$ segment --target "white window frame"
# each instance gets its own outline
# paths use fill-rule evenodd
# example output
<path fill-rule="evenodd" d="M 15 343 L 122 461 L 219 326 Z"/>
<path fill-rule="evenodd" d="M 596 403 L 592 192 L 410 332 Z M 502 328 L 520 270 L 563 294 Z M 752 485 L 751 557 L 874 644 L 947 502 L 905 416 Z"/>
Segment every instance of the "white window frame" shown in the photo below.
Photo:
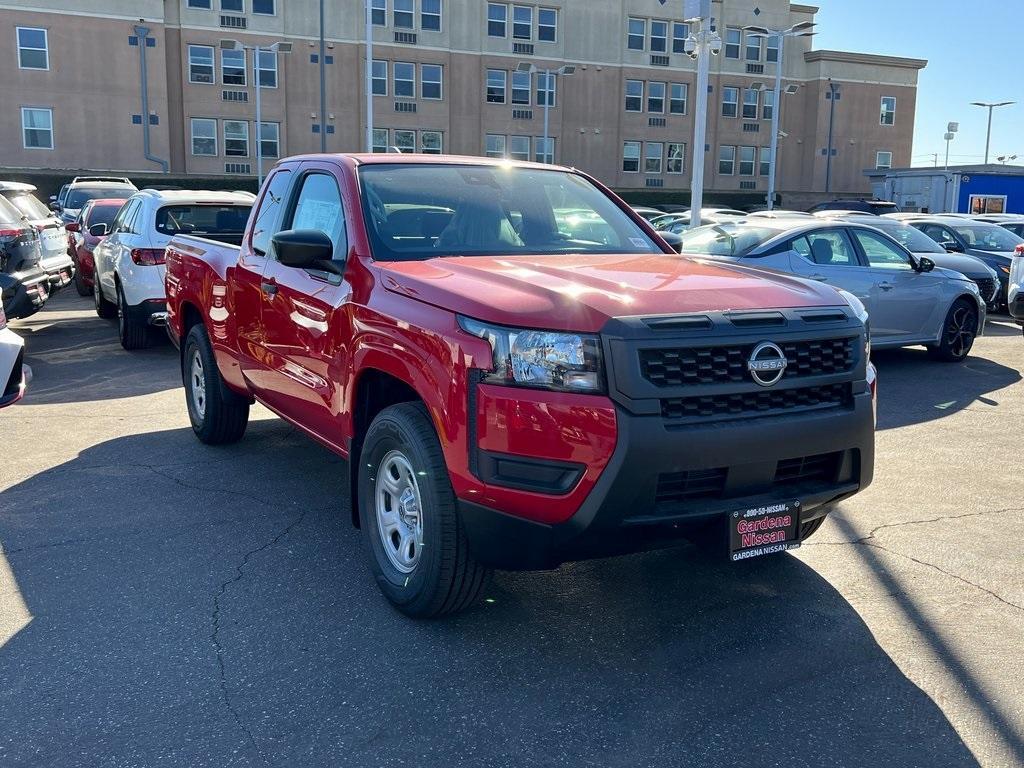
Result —
<path fill-rule="evenodd" d="M 221 56 L 220 78 L 223 85 L 235 87 L 247 87 L 248 83 L 248 60 L 246 51 L 244 50 L 220 50 Z M 241 54 L 241 65 L 242 83 L 228 82 L 225 75 L 225 57 L 231 54 Z M 237 68 L 236 63 L 231 66 Z"/>
<path fill-rule="evenodd" d="M 885 150 L 876 151 L 875 169 L 881 170 L 882 169 L 892 169 L 893 153 L 894 152 Z M 888 158 L 888 164 L 880 164 L 880 157 L 887 154 Z"/>
<path fill-rule="evenodd" d="M 896 108 L 897 100 L 895 96 L 882 96 L 880 99 L 880 125 L 891 127 L 895 125 Z M 886 109 L 886 100 L 891 100 L 892 104 L 892 108 L 889 110 Z M 891 115 L 891 121 L 886 123 L 885 119 L 887 115 Z"/>
<path fill-rule="evenodd" d="M 213 118 L 206 118 L 192 117 L 190 120 L 190 147 L 191 155 L 195 157 L 217 157 L 219 150 L 219 143 L 217 119 Z M 196 152 L 196 138 L 204 140 L 213 140 L 213 152 Z M 201 135 L 197 136 L 196 129 L 197 123 L 207 124 L 212 126 L 212 135 Z"/>
<path fill-rule="evenodd" d="M 501 159 L 507 157 L 507 137 L 502 134 L 486 134 L 484 144 L 485 156 L 490 158 Z M 497 140 L 493 143 L 501 147 L 493 150 L 489 146 L 492 139 Z"/>
<path fill-rule="evenodd" d="M 216 49 L 212 46 L 197 44 L 187 44 L 187 52 L 188 82 L 191 84 L 208 85 L 216 85 L 217 81 L 216 72 Z M 208 66 L 210 70 L 210 81 L 197 80 L 193 78 L 193 66 L 206 67 Z M 193 49 L 198 50 L 204 50 L 209 52 L 209 64 L 197 64 L 193 62 Z"/>
<path fill-rule="evenodd" d="M 48 30 L 46 28 L 26 26 L 17 26 L 15 30 L 16 38 L 16 45 L 19 69 L 33 71 L 50 71 Z M 23 66 L 22 61 L 22 51 L 38 51 L 42 50 L 45 56 L 46 64 L 44 67 L 39 67 Z M 21 30 L 33 32 L 43 32 L 44 48 L 41 49 L 27 46 L 23 46 L 21 40 Z"/>
<path fill-rule="evenodd" d="M 719 150 L 718 162 L 716 168 L 719 176 L 731 176 L 735 175 L 736 170 L 737 150 L 736 146 L 732 145 L 720 145 Z M 730 164 L 730 169 L 728 172 L 722 171 L 722 162 L 726 162 Z M 727 159 L 723 157 L 723 150 L 731 150 L 731 156 Z"/>
<path fill-rule="evenodd" d="M 485 103 L 490 104 L 506 104 L 508 100 L 508 74 L 507 70 L 499 69 L 491 69 L 489 68 L 485 70 Z M 491 79 L 492 74 L 501 76 L 500 95 L 500 100 L 491 98 L 491 90 L 492 86 Z"/>
<path fill-rule="evenodd" d="M 743 52 L 743 33 L 742 29 L 734 27 L 727 27 L 725 33 L 723 44 L 723 58 L 737 60 L 741 59 Z M 735 48 L 735 55 L 730 55 L 730 49 Z"/>
<path fill-rule="evenodd" d="M 765 45 L 765 59 L 766 63 L 778 63 L 778 58 L 781 39 L 779 35 L 771 35 L 766 38 Z"/>
<path fill-rule="evenodd" d="M 533 90 L 532 75 L 528 72 L 513 70 L 511 74 L 509 95 L 510 103 L 514 106 L 531 106 L 533 97 Z M 516 95 L 517 90 L 521 94 L 525 92 L 526 96 L 526 101 L 516 101 Z M 519 86 L 516 84 L 517 78 L 520 82 Z"/>
<path fill-rule="evenodd" d="M 647 84 L 647 100 L 646 105 L 648 114 L 653 114 L 664 115 L 666 110 L 666 104 L 668 89 L 667 83 L 662 81 L 649 81 Z M 659 100 L 661 104 L 660 109 L 652 109 L 652 101 Z M 655 93 L 656 88 L 660 89 L 661 95 L 656 97 Z"/>
<path fill-rule="evenodd" d="M 373 59 L 371 63 L 371 91 L 374 96 L 388 97 L 389 93 L 389 64 L 388 60 L 378 59 Z M 382 93 L 378 93 L 376 89 L 381 79 L 376 73 L 377 65 L 383 65 L 384 72 L 383 77 L 383 84 L 384 88 Z"/>
<path fill-rule="evenodd" d="M 689 24 L 685 22 L 673 21 L 671 33 L 672 35 L 672 52 L 676 54 L 685 54 L 685 42 L 689 35 Z"/>
<path fill-rule="evenodd" d="M 418 139 L 416 130 L 412 129 L 394 129 L 393 133 L 395 141 L 393 145 L 403 153 L 412 153 L 416 152 Z M 407 137 L 410 136 L 412 140 L 410 146 L 404 149 L 400 146 L 399 135 Z"/>
<path fill-rule="evenodd" d="M 989 213 L 1005 213 L 1007 204 L 1008 195 L 978 194 L 969 195 L 968 213 L 973 213 L 975 200 L 982 200 L 982 207 L 986 209 L 981 212 L 982 214 Z M 988 211 L 988 200 L 1000 200 L 1002 203 L 1000 210 L 996 211 Z"/>
<path fill-rule="evenodd" d="M 686 160 L 686 144 L 683 142 L 670 142 L 666 144 L 665 170 L 667 174 L 677 175 L 685 173 L 686 167 L 685 158 Z M 679 164 L 679 170 L 673 170 L 670 164 L 676 159 Z M 677 155 L 673 156 L 673 148 L 677 148 Z"/>
<path fill-rule="evenodd" d="M 444 69 L 443 65 L 431 63 L 420 63 L 420 97 L 425 100 L 442 101 L 444 97 Z M 438 96 L 427 96 L 424 91 L 426 84 L 432 85 L 436 84 L 438 89 Z M 427 79 L 426 73 L 428 69 L 436 69 L 437 73 L 437 79 Z"/>
<path fill-rule="evenodd" d="M 733 86 L 722 86 L 721 110 L 720 115 L 725 118 L 732 119 L 737 118 L 740 113 L 739 105 L 740 99 L 740 88 Z M 734 110 L 734 114 L 730 115 L 726 115 L 726 105 L 733 105 Z M 735 95 L 735 100 L 726 100 L 726 95 L 731 90 Z"/>
<path fill-rule="evenodd" d="M 751 33 L 746 33 L 744 43 L 744 60 L 748 62 L 761 62 L 763 55 L 763 44 L 761 36 Z M 750 50 L 753 46 L 757 46 L 757 53 L 755 58 L 750 57 Z"/>
<path fill-rule="evenodd" d="M 415 63 L 402 61 L 396 61 L 392 63 L 392 69 L 393 91 L 395 98 L 415 98 L 417 91 L 416 79 L 417 75 Z M 398 77 L 399 66 L 411 68 L 412 75 L 411 79 Z M 407 94 L 400 94 L 398 87 L 399 82 L 412 84 L 411 93 Z"/>
<path fill-rule="evenodd" d="M 669 89 L 669 115 L 685 116 L 688 111 L 688 83 L 671 83 Z M 682 102 L 682 112 L 677 112 L 672 109 L 673 102 Z M 675 98 L 672 94 L 676 87 L 681 88 L 681 98 Z"/>
<path fill-rule="evenodd" d="M 546 104 L 551 108 L 557 107 L 557 76 L 553 73 L 538 72 L 536 78 L 536 105 L 542 107 Z M 541 86 L 543 80 L 545 83 L 546 87 Z"/>
<path fill-rule="evenodd" d="M 671 26 L 669 21 L 661 19 L 651 19 L 648 26 L 649 30 L 648 45 L 650 52 L 657 54 L 669 54 L 669 42 L 671 30 Z M 664 34 L 655 36 L 655 25 L 664 25 Z M 655 47 L 655 40 L 661 40 L 661 49 Z"/>
<path fill-rule="evenodd" d="M 624 100 L 624 108 L 626 112 L 639 114 L 643 113 L 645 105 L 646 82 L 643 80 L 628 79 L 625 81 Z M 640 85 L 640 89 L 639 96 L 629 93 L 630 84 L 638 84 Z M 639 109 L 630 109 L 628 105 L 630 99 L 636 99 L 639 98 Z"/>
<path fill-rule="evenodd" d="M 530 136 L 522 135 L 510 135 L 508 145 L 508 156 L 513 159 L 529 161 L 531 157 L 532 141 Z M 525 152 L 514 150 L 514 144 L 525 142 Z"/>
<path fill-rule="evenodd" d="M 627 50 L 643 51 L 646 50 L 647 30 L 647 19 L 639 17 L 627 17 Z M 641 29 L 638 33 L 631 31 L 631 25 L 635 22 L 639 22 Z M 640 44 L 639 48 L 634 47 L 631 43 L 633 38 L 639 38 Z"/>
<path fill-rule="evenodd" d="M 418 131 L 419 151 L 423 154 L 443 154 L 444 150 L 444 146 L 443 131 L 429 129 Z M 433 148 L 428 149 L 424 141 L 425 136 L 435 134 L 438 138 L 438 144 L 435 152 Z"/>
<path fill-rule="evenodd" d="M 390 146 L 390 134 L 388 128 L 378 128 L 374 127 L 372 132 L 371 139 L 372 142 L 371 151 L 375 153 L 388 153 Z M 383 135 L 383 144 L 377 140 Z"/>
<path fill-rule="evenodd" d="M 263 158 L 278 158 L 281 156 L 280 133 L 280 123 L 271 121 L 264 121 L 259 124 L 257 139 L 260 143 L 260 150 Z M 263 130 L 273 127 L 275 136 L 272 139 L 263 137 Z M 272 142 L 276 148 L 273 154 L 264 149 L 264 144 Z"/>
<path fill-rule="evenodd" d="M 420 0 L 419 18 L 421 31 L 439 33 L 443 31 L 443 0 L 437 0 L 437 9 L 436 13 L 432 11 L 427 12 L 424 8 L 424 3 L 427 0 Z M 437 21 L 437 28 L 425 26 L 424 21 L 428 17 L 436 17 Z"/>
<path fill-rule="evenodd" d="M 255 0 L 251 0 L 252 12 L 255 15 L 267 16 L 270 17 L 277 16 L 277 0 L 265 0 L 270 2 L 273 10 L 269 12 L 256 10 Z"/>
<path fill-rule="evenodd" d="M 225 157 L 251 157 L 249 122 L 246 120 L 233 120 L 225 119 L 221 121 L 222 123 L 222 135 Z M 228 153 L 228 129 L 229 125 L 240 125 L 245 127 L 244 134 L 240 133 L 231 135 L 231 141 L 241 141 L 244 137 L 245 145 L 245 154 L 241 154 L 236 152 Z"/>
<path fill-rule="evenodd" d="M 551 43 L 558 43 L 558 27 L 559 13 L 558 9 L 549 7 L 539 7 L 537 13 L 537 30 L 536 34 L 538 42 Z M 542 16 L 546 13 L 554 13 L 554 24 L 549 24 L 542 23 Z M 551 40 L 546 39 L 541 36 L 541 29 L 553 29 L 553 36 Z"/>
<path fill-rule="evenodd" d="M 761 176 L 766 177 L 770 175 L 771 158 L 771 151 L 770 147 L 760 147 L 758 153 L 758 175 Z"/>
<path fill-rule="evenodd" d="M 53 112 L 53 107 L 29 106 L 23 106 L 20 108 L 23 148 L 29 150 L 46 150 L 53 151 L 55 148 L 55 142 Z M 49 125 L 48 129 L 34 128 L 29 128 L 26 124 L 26 112 L 43 112 L 48 113 Z M 42 130 L 48 130 L 49 136 L 49 146 L 30 146 L 27 141 L 27 130 L 41 131 Z"/>
<path fill-rule="evenodd" d="M 639 173 L 643 162 L 643 141 L 624 140 L 622 147 L 622 161 L 621 168 L 623 173 Z M 626 168 L 627 161 L 631 163 L 635 160 L 636 164 L 636 169 L 630 170 Z M 632 152 L 627 154 L 627 148 L 636 150 L 634 158 Z"/>
<path fill-rule="evenodd" d="M 774 90 L 765 90 L 762 96 L 761 105 L 761 119 L 766 120 L 772 120 L 774 108 Z"/>
<path fill-rule="evenodd" d="M 372 26 L 387 27 L 388 11 L 388 0 L 371 0 L 371 20 Z M 380 18 L 384 19 L 379 22 L 375 20 L 375 16 L 379 13 L 384 15 Z"/>
<path fill-rule="evenodd" d="M 760 92 L 752 88 L 744 88 L 743 91 L 740 115 L 744 120 L 757 120 L 759 115 L 760 101 Z M 753 102 L 748 102 L 748 96 L 753 93 Z M 752 107 L 752 114 L 748 116 L 747 111 L 748 107 Z"/>
<path fill-rule="evenodd" d="M 397 30 L 411 30 L 415 29 L 416 19 L 416 4 L 415 0 L 391 0 L 392 8 L 392 26 Z M 398 14 L 409 15 L 409 21 L 408 25 L 398 25 Z M 400 2 L 404 7 L 399 9 Z"/>
<path fill-rule="evenodd" d="M 220 9 L 227 12 L 232 13 L 245 13 L 245 0 L 238 0 L 238 8 L 225 8 L 225 0 L 220 0 Z"/>
<path fill-rule="evenodd" d="M 663 172 L 665 147 L 663 142 L 646 142 L 643 151 L 643 164 L 644 174 L 651 175 L 659 175 Z M 655 158 L 651 153 L 654 148 L 658 148 L 658 153 Z M 657 162 L 656 167 L 652 167 L 652 162 Z"/>
<path fill-rule="evenodd" d="M 488 2 L 487 7 L 487 16 L 486 20 L 487 26 L 487 36 L 496 39 L 507 39 L 509 31 L 508 27 L 509 21 L 509 6 L 505 3 Z M 501 23 L 503 31 L 501 35 L 491 34 L 491 23 L 496 24 Z M 492 9 L 501 11 L 502 19 L 492 19 L 491 14 Z"/>
<path fill-rule="evenodd" d="M 545 137 L 535 137 L 533 140 L 533 161 L 544 164 L 554 164 L 555 160 L 555 137 L 548 136 L 546 140 L 549 153 L 546 160 L 544 153 L 545 143 Z"/>
<path fill-rule="evenodd" d="M 190 9 L 201 10 L 213 10 L 213 5 L 212 0 L 187 0 L 186 7 Z"/>
<path fill-rule="evenodd" d="M 512 39 L 515 41 L 534 41 L 534 6 L 512 5 Z M 522 26 L 525 22 L 516 22 L 516 11 L 526 11 L 529 16 L 529 33 L 527 37 L 521 37 L 516 34 L 516 25 Z"/>
<path fill-rule="evenodd" d="M 739 176 L 749 177 L 753 177 L 757 175 L 758 165 L 758 148 L 754 146 L 740 146 L 738 149 L 738 159 L 737 170 Z M 750 168 L 750 172 L 744 172 L 744 164 L 749 164 Z M 750 159 L 744 159 L 745 155 Z"/>
<path fill-rule="evenodd" d="M 257 65 L 257 85 L 265 89 L 276 89 L 279 85 L 279 59 L 276 51 L 269 51 L 265 49 L 256 52 L 258 60 Z M 274 81 L 274 85 L 267 85 L 263 83 L 263 76 L 265 72 L 273 72 Z M 272 67 L 268 67 L 264 65 L 265 57 L 274 63 Z"/>

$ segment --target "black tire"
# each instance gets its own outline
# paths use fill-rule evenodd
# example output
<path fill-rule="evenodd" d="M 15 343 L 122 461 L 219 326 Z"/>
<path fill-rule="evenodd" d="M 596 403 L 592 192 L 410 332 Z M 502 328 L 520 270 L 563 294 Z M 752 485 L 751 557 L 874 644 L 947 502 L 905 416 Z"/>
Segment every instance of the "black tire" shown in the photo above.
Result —
<path fill-rule="evenodd" d="M 960 297 L 952 305 L 944 321 L 941 343 L 927 347 L 929 355 L 934 359 L 946 362 L 961 362 L 967 358 L 979 330 L 979 315 L 976 307 L 970 299 Z"/>
<path fill-rule="evenodd" d="M 488 586 L 492 571 L 476 562 L 470 553 L 438 437 L 424 405 L 410 402 L 388 407 L 378 414 L 367 431 L 359 459 L 358 490 L 359 518 L 373 574 L 382 592 L 399 611 L 413 618 L 430 618 L 461 611 L 476 602 Z M 394 564 L 385 549 L 385 535 L 377 521 L 377 476 L 385 467 L 385 460 L 397 455 L 408 463 L 418 491 L 418 517 L 422 530 L 422 547 L 418 549 L 418 558 L 405 573 Z"/>
<path fill-rule="evenodd" d="M 74 284 L 78 295 L 84 297 L 92 295 L 92 287 L 85 285 L 84 278 L 81 269 L 76 260 L 76 266 L 74 278 Z"/>
<path fill-rule="evenodd" d="M 128 351 L 138 350 L 148 347 L 150 343 L 150 335 L 148 326 L 137 321 L 130 316 L 128 308 L 121 285 L 116 283 L 117 300 L 118 336 L 122 347 Z"/>
<path fill-rule="evenodd" d="M 98 276 L 94 276 L 93 292 L 94 306 L 97 315 L 103 319 L 111 319 L 117 316 L 117 306 L 105 299 L 102 295 Z"/>
<path fill-rule="evenodd" d="M 817 518 L 803 523 L 801 523 L 800 529 L 800 538 L 802 542 L 811 536 L 820 528 L 827 518 L 827 513 Z"/>
<path fill-rule="evenodd" d="M 237 442 L 244 435 L 249 415 L 250 402 L 225 387 L 217 366 L 209 337 L 202 324 L 193 326 L 186 338 L 182 363 L 182 372 L 187 406 L 192 427 L 196 435 L 203 443 L 215 445 Z M 198 358 L 202 379 L 202 405 L 197 397 L 197 379 L 193 365 Z"/>

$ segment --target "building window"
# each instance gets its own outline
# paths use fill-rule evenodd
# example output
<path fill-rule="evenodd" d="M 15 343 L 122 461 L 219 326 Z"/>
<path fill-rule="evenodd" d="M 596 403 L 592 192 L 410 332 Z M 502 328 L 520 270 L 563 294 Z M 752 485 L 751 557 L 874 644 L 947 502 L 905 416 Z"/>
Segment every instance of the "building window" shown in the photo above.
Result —
<path fill-rule="evenodd" d="M 244 157 L 249 155 L 248 140 L 248 131 L 249 125 L 247 121 L 223 120 L 224 144 L 225 156 L 231 156 Z"/>
<path fill-rule="evenodd" d="M 528 161 L 530 158 L 530 149 L 531 141 L 529 136 L 510 136 L 510 150 L 509 155 L 513 160 Z"/>
<path fill-rule="evenodd" d="M 650 82 L 648 85 L 648 90 L 647 109 L 649 113 L 659 114 L 663 114 L 665 110 L 665 104 L 666 84 L 662 82 Z"/>
<path fill-rule="evenodd" d="M 722 87 L 722 108 L 721 113 L 723 117 L 729 117 L 733 118 L 737 117 L 737 109 L 738 105 L 739 89 L 735 87 Z"/>
<path fill-rule="evenodd" d="M 641 146 L 641 142 L 633 141 L 626 141 L 623 145 L 623 163 L 622 168 L 623 172 L 632 173 L 638 173 L 640 165 Z"/>
<path fill-rule="evenodd" d="M 770 173 L 770 165 L 771 155 L 769 147 L 762 147 L 759 151 L 759 176 L 768 176 Z"/>
<path fill-rule="evenodd" d="M 244 0 L 220 0 L 220 7 L 222 11 L 242 13 L 244 12 Z"/>
<path fill-rule="evenodd" d="M 372 94 L 380 96 L 388 96 L 388 62 L 384 60 L 372 60 Z"/>
<path fill-rule="evenodd" d="M 389 130 L 386 128 L 374 128 L 372 134 L 372 152 L 377 153 L 387 153 L 389 149 Z"/>
<path fill-rule="evenodd" d="M 441 31 L 441 0 L 421 0 L 420 25 L 422 30 L 431 31 Z"/>
<path fill-rule="evenodd" d="M 521 106 L 529 106 L 531 102 L 530 99 L 532 78 L 529 72 L 512 71 L 512 83 L 511 104 Z"/>
<path fill-rule="evenodd" d="M 670 174 L 683 174 L 685 166 L 685 143 L 668 143 L 667 149 L 666 172 Z"/>
<path fill-rule="evenodd" d="M 756 89 L 744 89 L 742 115 L 744 119 L 757 119 L 758 115 L 759 93 Z"/>
<path fill-rule="evenodd" d="M 647 142 L 645 146 L 645 155 L 644 172 L 648 174 L 660 174 L 662 171 L 663 153 L 664 149 L 663 143 L 659 142 Z"/>
<path fill-rule="evenodd" d="M 555 139 L 552 137 L 543 138 L 539 137 L 534 140 L 535 154 L 534 162 L 549 164 L 554 164 L 554 155 Z"/>
<path fill-rule="evenodd" d="M 275 0 L 252 0 L 252 10 L 253 14 L 266 15 L 276 15 Z"/>
<path fill-rule="evenodd" d="M 487 134 L 485 138 L 485 155 L 490 158 L 501 159 L 506 156 L 506 137 L 502 135 Z"/>
<path fill-rule="evenodd" d="M 557 25 L 558 13 L 557 9 L 543 8 L 538 9 L 538 19 L 537 36 L 539 41 L 553 43 L 557 41 Z"/>
<path fill-rule="evenodd" d="M 243 50 L 221 50 L 221 66 L 222 80 L 223 84 L 228 85 L 245 86 L 247 83 L 247 75 L 246 52 Z"/>
<path fill-rule="evenodd" d="M 670 108 L 670 113 L 674 115 L 685 115 L 687 112 L 688 90 L 688 84 L 684 83 L 674 83 L 671 85 Z"/>
<path fill-rule="evenodd" d="M 217 123 L 216 119 L 191 118 L 191 152 L 193 156 L 217 156 Z"/>
<path fill-rule="evenodd" d="M 214 48 L 207 46 L 188 45 L 189 83 L 214 84 Z"/>
<path fill-rule="evenodd" d="M 881 98 L 881 105 L 880 124 L 890 126 L 894 125 L 895 119 L 896 101 L 896 97 L 885 96 Z"/>
<path fill-rule="evenodd" d="M 187 4 L 187 8 L 208 10 L 212 9 L 212 0 L 188 0 Z"/>
<path fill-rule="evenodd" d="M 773 116 L 774 104 L 774 91 L 766 91 L 763 93 L 762 102 L 762 119 L 767 120 L 771 120 Z"/>
<path fill-rule="evenodd" d="M 393 64 L 394 80 L 394 93 L 395 97 L 415 98 L 415 64 L 404 62 L 396 62 Z"/>
<path fill-rule="evenodd" d="M 969 212 L 973 214 L 1002 214 L 1006 212 L 1007 195 L 977 195 L 973 194 L 969 196 Z"/>
<path fill-rule="evenodd" d="M 755 166 L 757 154 L 757 148 L 750 146 L 740 146 L 739 165 L 739 175 L 744 176 L 754 176 L 755 172 Z"/>
<path fill-rule="evenodd" d="M 779 51 L 780 39 L 778 35 L 771 35 L 766 40 L 765 60 L 768 62 L 772 62 L 777 63 L 779 58 Z"/>
<path fill-rule="evenodd" d="M 650 24 L 650 51 L 657 53 L 663 53 L 667 52 L 668 23 L 667 21 L 652 20 Z"/>
<path fill-rule="evenodd" d="M 489 103 L 504 104 L 506 101 L 506 95 L 507 73 L 505 70 L 497 70 L 487 69 L 486 100 Z"/>
<path fill-rule="evenodd" d="M 644 81 L 639 80 L 626 80 L 625 103 L 625 110 L 628 112 L 643 112 Z"/>
<path fill-rule="evenodd" d="M 761 43 L 762 39 L 760 36 L 752 34 L 746 34 L 745 57 L 747 61 L 760 61 L 761 57 Z"/>
<path fill-rule="evenodd" d="M 685 48 L 686 40 L 689 35 L 689 25 L 682 22 L 673 22 L 672 49 L 673 53 L 682 54 L 686 53 Z"/>
<path fill-rule="evenodd" d="M 539 106 L 547 106 L 552 107 L 556 106 L 556 76 L 552 74 L 538 73 L 537 78 L 537 95 L 536 104 Z"/>
<path fill-rule="evenodd" d="M 627 46 L 629 50 L 645 50 L 646 26 L 646 20 L 638 18 L 629 18 L 627 25 L 628 34 L 627 35 Z"/>
<path fill-rule="evenodd" d="M 49 70 L 47 29 L 26 27 L 16 27 L 19 67 L 23 69 L 32 69 Z"/>
<path fill-rule="evenodd" d="M 402 153 L 415 153 L 416 149 L 416 133 L 414 130 L 394 129 L 395 147 Z"/>
<path fill-rule="evenodd" d="M 280 147 L 279 143 L 280 135 L 280 125 L 275 122 L 264 122 L 260 124 L 259 138 L 261 155 L 265 158 L 276 158 L 280 156 Z"/>
<path fill-rule="evenodd" d="M 719 156 L 718 171 L 719 175 L 733 175 L 735 170 L 735 164 L 736 146 L 720 146 Z"/>
<path fill-rule="evenodd" d="M 263 50 L 258 52 L 258 78 L 260 87 L 269 88 L 276 88 L 278 84 L 278 66 L 277 53 L 274 51 L 267 51 Z"/>
<path fill-rule="evenodd" d="M 892 166 L 892 157 L 893 153 L 890 151 L 876 151 L 876 160 L 875 165 L 876 169 L 890 169 Z"/>
<path fill-rule="evenodd" d="M 442 154 L 443 144 L 442 132 L 429 130 L 420 131 L 420 149 L 423 154 Z"/>
<path fill-rule="evenodd" d="M 53 133 L 53 120 L 51 108 L 40 108 L 22 107 L 21 113 L 23 136 L 23 146 L 27 149 L 31 148 L 54 149 Z"/>
<path fill-rule="evenodd" d="M 441 65 L 429 64 L 421 64 L 421 95 L 423 99 L 436 100 L 441 100 L 443 97 L 443 70 Z"/>
<path fill-rule="evenodd" d="M 401 29 L 412 29 L 414 26 L 414 0 L 393 0 L 393 27 Z"/>
<path fill-rule="evenodd" d="M 386 26 L 387 6 L 387 0 L 371 0 L 371 16 L 372 24 L 376 26 Z"/>
<path fill-rule="evenodd" d="M 525 6 L 513 6 L 513 14 L 512 33 L 513 39 L 520 40 L 528 40 L 532 39 L 533 16 L 533 8 Z"/>
<path fill-rule="evenodd" d="M 742 39 L 742 31 L 737 28 L 727 28 L 725 39 L 725 57 L 729 59 L 739 59 Z"/>
<path fill-rule="evenodd" d="M 488 36 L 492 37 L 505 38 L 507 35 L 507 26 L 508 6 L 504 4 L 494 3 L 488 3 Z"/>

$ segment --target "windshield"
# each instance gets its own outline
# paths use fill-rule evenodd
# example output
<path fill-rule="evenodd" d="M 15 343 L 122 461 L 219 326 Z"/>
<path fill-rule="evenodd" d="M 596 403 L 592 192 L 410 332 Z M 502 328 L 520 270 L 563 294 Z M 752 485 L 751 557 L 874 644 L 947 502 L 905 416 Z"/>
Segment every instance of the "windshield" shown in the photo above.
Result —
<path fill-rule="evenodd" d="M 580 175 L 560 171 L 499 165 L 388 164 L 362 166 L 359 171 L 363 191 L 364 213 L 376 260 L 421 260 L 441 256 L 549 255 L 571 253 L 594 254 L 633 254 L 663 252 L 641 228 L 608 197 Z"/>
<path fill-rule="evenodd" d="M 53 216 L 49 209 L 45 206 L 29 192 L 7 192 L 5 195 L 12 205 L 25 216 L 32 220 L 46 219 Z"/>
<path fill-rule="evenodd" d="M 958 224 L 950 225 L 966 242 L 969 247 L 984 251 L 1004 252 L 1013 250 L 1024 240 L 1002 227 L 992 224 Z"/>
<path fill-rule="evenodd" d="M 251 205 L 186 204 L 161 207 L 157 212 L 155 219 L 155 229 L 162 234 L 169 235 L 180 233 L 203 235 L 238 235 L 243 232 L 249 216 Z"/>
<path fill-rule="evenodd" d="M 85 202 L 91 199 L 100 198 L 126 199 L 137 191 L 130 188 L 109 188 L 79 187 L 69 191 L 63 205 L 66 208 L 74 210 L 80 209 Z"/>
<path fill-rule="evenodd" d="M 738 257 L 745 255 L 764 242 L 779 234 L 779 229 L 751 226 L 741 226 L 727 223 L 703 226 L 682 234 L 682 253 L 715 256 Z"/>
<path fill-rule="evenodd" d="M 23 226 L 23 214 L 8 201 L 4 196 L 0 195 L 0 226 L 8 227 L 12 226 L 19 227 Z"/>
<path fill-rule="evenodd" d="M 110 226 L 115 216 L 122 206 L 114 204 L 108 204 L 104 205 L 95 205 L 91 207 L 86 216 L 88 226 L 102 223 Z"/>
<path fill-rule="evenodd" d="M 946 253 L 945 249 L 940 246 L 920 230 L 910 225 L 901 223 L 897 220 L 878 217 L 878 220 L 862 221 L 858 219 L 858 223 L 863 223 L 883 231 L 901 244 L 913 253 Z"/>

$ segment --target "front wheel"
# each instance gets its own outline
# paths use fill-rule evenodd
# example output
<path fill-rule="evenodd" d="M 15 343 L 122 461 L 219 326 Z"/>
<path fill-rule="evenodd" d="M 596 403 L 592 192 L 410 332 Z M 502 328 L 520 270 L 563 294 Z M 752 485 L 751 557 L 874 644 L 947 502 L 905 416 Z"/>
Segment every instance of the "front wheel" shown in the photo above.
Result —
<path fill-rule="evenodd" d="M 491 571 L 473 559 L 460 519 L 439 440 L 425 407 L 420 403 L 401 403 L 382 410 L 368 429 L 359 460 L 358 496 L 359 516 L 372 571 L 382 592 L 397 609 L 413 618 L 429 618 L 459 611 L 477 601 L 489 582 Z"/>
<path fill-rule="evenodd" d="M 930 356 L 935 359 L 948 362 L 961 362 L 968 356 L 979 330 L 979 315 L 976 307 L 969 299 L 961 298 L 955 301 L 947 314 L 943 327 L 940 343 L 928 348 Z"/>
<path fill-rule="evenodd" d="M 208 444 L 223 444 L 235 442 L 245 434 L 249 412 L 249 404 L 245 399 L 231 391 L 224 385 L 218 369 L 209 337 L 203 325 L 194 325 L 186 338 L 183 360 L 183 379 L 189 416 L 194 432 L 201 441 Z"/>

